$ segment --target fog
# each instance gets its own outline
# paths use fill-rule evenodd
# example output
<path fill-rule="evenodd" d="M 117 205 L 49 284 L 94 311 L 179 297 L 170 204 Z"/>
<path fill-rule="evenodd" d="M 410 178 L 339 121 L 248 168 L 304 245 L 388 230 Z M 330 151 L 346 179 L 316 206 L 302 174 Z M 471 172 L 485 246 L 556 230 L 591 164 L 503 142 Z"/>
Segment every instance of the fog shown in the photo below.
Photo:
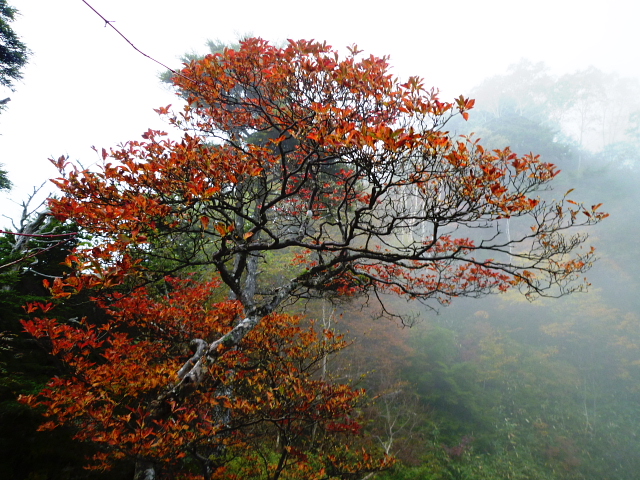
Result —
<path fill-rule="evenodd" d="M 459 133 L 475 132 L 491 148 L 510 146 L 521 155 L 534 151 L 561 168 L 552 191 L 541 194 L 558 199 L 572 188 L 571 197 L 588 205 L 600 204 L 611 215 L 601 224 L 589 229 L 589 244 L 597 247 L 597 260 L 588 274 L 589 291 L 560 298 L 540 298 L 529 302 L 516 292 L 476 300 L 458 299 L 435 314 L 430 310 L 422 310 L 420 320 L 405 342 L 415 349 L 406 354 L 400 374 L 431 412 L 430 442 L 445 444 L 449 462 L 442 470 L 450 472 L 452 463 L 467 476 L 454 478 L 494 478 L 481 476 L 478 465 L 501 472 L 495 478 L 585 478 L 632 479 L 637 478 L 640 425 L 636 415 L 640 408 L 640 343 L 639 254 L 640 214 L 638 209 L 640 173 L 639 81 L 592 68 L 555 76 L 544 64 L 522 61 L 511 66 L 507 73 L 484 79 L 471 91 L 478 103 L 470 122 L 458 121 L 449 126 Z M 418 477 L 432 471 L 418 466 L 407 469 Z M 400 310 L 421 310 L 413 305 L 393 304 Z M 423 457 L 438 447 L 424 448 Z M 503 466 L 512 461 L 512 469 Z"/>
<path fill-rule="evenodd" d="M 473 300 L 456 298 L 451 306 L 435 311 L 391 300 L 392 307 L 420 319 L 412 329 L 401 328 L 392 320 L 376 319 L 377 333 L 361 321 L 372 316 L 356 302 L 338 307 L 338 323 L 356 342 L 336 371 L 365 375 L 364 385 L 378 393 L 377 402 L 389 400 L 388 391 L 401 392 L 386 410 L 412 414 L 390 443 L 390 451 L 400 458 L 403 466 L 376 479 L 455 478 L 579 479 L 636 479 L 640 468 L 640 219 L 640 72 L 637 56 L 636 20 L 623 0 L 601 4 L 578 2 L 451 2 L 441 5 L 412 2 L 386 5 L 384 11 L 368 2 L 328 2 L 314 10 L 297 2 L 271 2 L 278 7 L 265 12 L 264 2 L 248 2 L 212 6 L 207 2 L 95 2 L 91 3 L 146 52 L 175 67 L 184 52 L 203 52 L 208 37 L 230 42 L 248 31 L 277 42 L 290 38 L 314 38 L 341 47 L 355 43 L 371 55 L 390 55 L 397 76 L 420 75 L 448 99 L 463 93 L 477 100 L 469 120 L 455 119 L 446 127 L 457 134 L 476 134 L 489 149 L 509 146 L 519 154 L 535 153 L 561 170 L 552 190 L 541 195 L 559 198 L 572 188 L 571 198 L 610 213 L 609 219 L 586 231 L 598 257 L 588 275 L 589 291 L 562 298 L 540 298 L 530 302 L 515 292 Z M 148 128 L 163 128 L 151 109 L 176 100 L 157 78 L 160 68 L 133 50 L 80 2 L 26 2 L 17 6 L 23 13 L 15 28 L 35 54 L 23 78 L 7 110 L 0 115 L 0 160 L 16 187 L 0 203 L 1 214 L 15 219 L 32 188 L 56 175 L 46 158 L 67 155 L 88 165 L 98 159 L 90 147 L 108 147 L 136 138 Z M 372 429 L 384 439 L 383 423 L 390 419 L 371 412 Z M 510 228 L 529 228 L 515 223 Z"/>

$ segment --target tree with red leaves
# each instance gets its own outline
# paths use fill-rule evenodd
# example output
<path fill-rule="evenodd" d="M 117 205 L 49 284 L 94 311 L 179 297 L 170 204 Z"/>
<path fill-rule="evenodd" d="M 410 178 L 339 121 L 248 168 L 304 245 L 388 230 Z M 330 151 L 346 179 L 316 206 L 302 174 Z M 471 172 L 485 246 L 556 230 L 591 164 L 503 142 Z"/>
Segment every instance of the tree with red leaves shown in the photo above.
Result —
<path fill-rule="evenodd" d="M 597 223 L 607 215 L 569 199 L 569 192 L 557 200 L 546 200 L 537 193 L 547 189 L 559 170 L 534 155 L 517 156 L 508 149 L 487 152 L 474 137 L 455 138 L 444 127 L 456 113 L 466 119 L 474 102 L 461 96 L 448 104 L 414 76 L 403 82 L 391 76 L 386 58 L 365 57 L 353 46 L 344 60 L 327 44 L 294 40 L 281 49 L 259 39 L 247 39 L 237 51 L 231 49 L 190 63 L 172 80 L 187 104 L 177 113 L 167 106 L 156 111 L 184 133 L 179 141 L 160 131 L 148 130 L 140 141 L 131 141 L 112 151 L 102 150 L 103 166 L 97 171 L 75 168 L 63 157 L 54 161 L 63 176 L 55 181 L 64 196 L 50 201 L 51 212 L 60 220 L 75 222 L 94 237 L 91 245 L 80 248 L 67 260 L 76 273 L 52 283 L 52 292 L 61 300 L 87 287 L 106 292 L 124 282 L 139 284 L 197 269 L 218 279 L 234 300 L 232 313 L 220 313 L 225 328 L 204 324 L 191 331 L 185 328 L 176 344 L 193 341 L 193 355 L 181 365 L 170 344 L 154 353 L 172 358 L 145 381 L 152 382 L 155 397 L 144 412 L 133 408 L 130 422 L 139 422 L 130 443 L 161 451 L 178 438 L 159 434 L 187 403 L 214 401 L 214 397 L 197 397 L 204 368 L 220 382 L 229 374 L 238 379 L 241 363 L 227 361 L 257 335 L 271 335 L 283 307 L 298 300 L 335 295 L 368 295 L 381 300 L 383 293 L 447 305 L 454 297 L 478 297 L 516 287 L 529 297 L 562 295 L 584 288 L 583 272 L 592 265 L 593 249 L 581 250 L 587 238 L 582 228 Z M 52 348 L 68 362 L 92 363 L 91 352 L 104 348 L 105 365 L 115 365 L 127 356 L 120 350 L 144 348 L 127 336 L 117 336 L 103 345 L 97 326 L 86 326 L 94 344 L 84 345 L 68 325 L 57 324 L 55 329 L 41 320 L 26 325 L 37 336 L 71 335 L 63 347 Z M 200 442 L 226 443 L 226 419 L 193 417 L 178 422 L 191 435 L 184 445 Z M 70 420 L 72 387 L 57 379 L 46 390 L 44 403 L 59 424 Z M 259 266 L 274 258 L 291 262 L 284 274 L 260 281 Z M 198 314 L 171 328 L 204 321 Z M 124 308 L 138 322 L 137 305 Z M 216 463 L 212 452 L 194 457 Z M 144 387 L 131 379 L 130 395 Z M 236 419 L 231 400 L 222 406 Z M 191 429 L 188 425 L 206 423 L 206 430 Z M 149 318 L 145 327 L 161 335 Z M 152 467 L 151 453 L 140 454 Z M 114 448 L 123 439 L 113 438 Z"/>
<path fill-rule="evenodd" d="M 314 328 L 301 328 L 299 318 L 273 312 L 248 334 L 240 345 L 219 345 L 215 363 L 200 354 L 208 345 L 205 339 L 218 338 L 230 330 L 243 311 L 239 301 L 212 302 L 211 293 L 219 288 L 219 280 L 207 283 L 166 278 L 170 293 L 154 298 L 144 286 L 125 296 L 115 293 L 101 301 L 110 319 L 99 326 L 86 321 L 71 323 L 43 317 L 23 322 L 25 329 L 46 346 L 63 364 L 66 375 L 55 377 L 39 395 L 22 397 L 23 402 L 46 408 L 46 416 L 53 418 L 41 426 L 42 431 L 64 424 L 78 427 L 75 439 L 94 443 L 98 448 L 90 467 L 105 470 L 119 460 L 135 461 L 139 478 L 204 478 L 208 479 L 283 478 L 347 478 L 352 474 L 386 469 L 394 461 L 386 455 L 374 456 L 365 449 L 352 450 L 361 428 L 356 407 L 362 403 L 363 391 L 318 375 L 328 357 L 348 346 L 341 336 L 325 329 L 320 336 Z M 31 304 L 30 310 L 47 314 L 53 304 Z"/>

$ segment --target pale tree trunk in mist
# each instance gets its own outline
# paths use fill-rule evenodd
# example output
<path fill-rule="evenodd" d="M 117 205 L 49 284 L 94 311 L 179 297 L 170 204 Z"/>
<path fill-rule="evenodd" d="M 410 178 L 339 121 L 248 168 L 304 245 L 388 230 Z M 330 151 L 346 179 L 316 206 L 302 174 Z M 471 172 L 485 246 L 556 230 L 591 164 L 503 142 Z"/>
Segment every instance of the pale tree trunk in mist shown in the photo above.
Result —
<path fill-rule="evenodd" d="M 334 317 L 336 311 L 335 307 L 332 308 L 330 313 L 327 316 L 326 299 L 322 297 L 322 324 L 323 330 L 331 329 L 332 321 Z M 329 354 L 325 353 L 322 360 L 321 376 L 320 379 L 322 382 L 326 381 L 327 372 L 328 368 L 328 355 Z M 315 441 L 318 426 L 314 424 L 311 437 Z"/>
<path fill-rule="evenodd" d="M 14 223 L 14 228 L 16 235 L 16 241 L 11 251 L 11 256 L 18 255 L 24 258 L 29 255 L 28 248 L 29 242 L 33 238 L 29 236 L 39 234 L 46 221 L 50 214 L 48 210 L 44 210 L 38 213 L 30 220 L 33 215 L 33 211 L 29 212 L 29 206 L 32 200 L 37 193 L 38 189 L 29 196 L 27 201 L 22 203 L 23 209 L 18 227 Z M 22 262 L 20 260 L 9 264 L 2 270 L 7 273 L 19 271 Z M 4 285 L 0 291 L 11 291 L 11 285 Z"/>
<path fill-rule="evenodd" d="M 156 480 L 156 474 L 154 465 L 150 462 L 146 461 L 138 461 L 135 465 L 135 469 L 134 480 Z"/>

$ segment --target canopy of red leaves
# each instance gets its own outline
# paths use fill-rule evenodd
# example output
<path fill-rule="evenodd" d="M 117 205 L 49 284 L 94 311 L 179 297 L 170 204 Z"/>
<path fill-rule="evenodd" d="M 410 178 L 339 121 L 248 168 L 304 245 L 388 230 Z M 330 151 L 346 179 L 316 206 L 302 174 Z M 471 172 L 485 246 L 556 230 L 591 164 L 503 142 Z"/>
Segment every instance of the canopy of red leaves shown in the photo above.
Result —
<path fill-rule="evenodd" d="M 78 270 L 94 275 L 59 283 L 58 293 L 71 293 L 86 283 L 111 285 L 145 259 L 145 268 L 156 268 L 164 274 L 211 264 L 249 312 L 255 307 L 263 316 L 285 298 L 334 292 L 338 294 L 383 291 L 444 303 L 457 296 L 478 296 L 518 286 L 529 295 L 560 295 L 583 287 L 581 273 L 590 267 L 593 251 L 577 252 L 587 237 L 580 231 L 565 236 L 565 231 L 599 222 L 606 214 L 567 199 L 546 201 L 537 196 L 559 172 L 536 155 L 518 156 L 507 149 L 488 152 L 474 138 L 454 138 L 444 127 L 453 114 L 467 115 L 475 102 L 463 97 L 445 103 L 416 76 L 402 83 L 390 74 L 387 58 L 364 57 L 354 47 L 344 60 L 330 46 L 318 42 L 292 41 L 283 49 L 259 39 L 247 39 L 239 48 L 190 62 L 174 80 L 179 93 L 189 102 L 179 114 L 166 107 L 157 111 L 184 132 L 181 141 L 170 140 L 164 132 L 148 130 L 141 139 L 102 154 L 104 163 L 98 172 L 71 168 L 64 157 L 54 162 L 64 176 L 55 181 L 65 195 L 51 201 L 51 210 L 59 219 L 72 220 L 96 236 L 92 248 L 77 252 Z M 247 296 L 243 283 L 248 258 L 271 250 L 307 256 L 295 278 L 262 291 L 262 297 Z M 500 235 L 500 219 L 514 220 L 509 239 Z"/>

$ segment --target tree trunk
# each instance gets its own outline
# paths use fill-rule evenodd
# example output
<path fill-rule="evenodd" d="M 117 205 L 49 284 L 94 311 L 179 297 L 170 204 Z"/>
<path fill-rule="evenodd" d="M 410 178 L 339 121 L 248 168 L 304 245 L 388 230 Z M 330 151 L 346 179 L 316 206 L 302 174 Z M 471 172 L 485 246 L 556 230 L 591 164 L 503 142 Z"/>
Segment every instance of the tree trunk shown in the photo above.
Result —
<path fill-rule="evenodd" d="M 155 467 L 150 461 L 141 460 L 136 462 L 135 469 L 134 480 L 156 480 L 156 476 Z"/>

